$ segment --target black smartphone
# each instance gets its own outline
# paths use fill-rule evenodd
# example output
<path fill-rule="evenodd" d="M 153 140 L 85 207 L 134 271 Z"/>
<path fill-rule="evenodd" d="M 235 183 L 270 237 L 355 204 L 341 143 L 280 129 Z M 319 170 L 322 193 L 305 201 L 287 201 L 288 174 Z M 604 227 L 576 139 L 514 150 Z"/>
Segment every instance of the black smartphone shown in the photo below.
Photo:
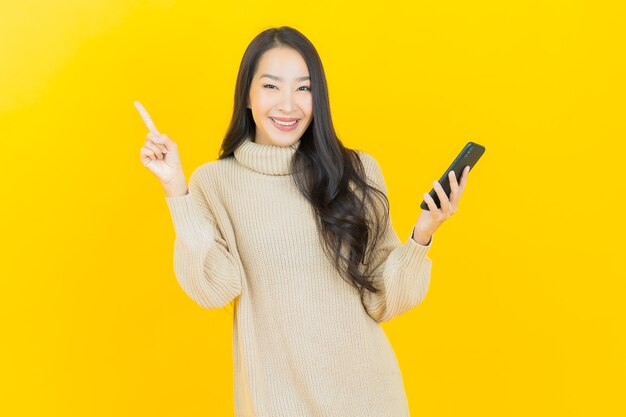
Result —
<path fill-rule="evenodd" d="M 450 171 L 454 171 L 457 181 L 460 182 L 462 172 L 466 166 L 470 165 L 470 172 L 472 171 L 474 166 L 485 151 L 485 147 L 474 142 L 468 142 L 463 149 L 442 176 L 439 181 L 448 198 L 450 197 L 451 189 L 448 175 Z M 439 197 L 433 187 L 429 193 L 429 194 L 433 199 L 437 207 L 441 209 Z M 427 203 L 423 200 L 420 206 L 423 210 L 429 210 Z"/>

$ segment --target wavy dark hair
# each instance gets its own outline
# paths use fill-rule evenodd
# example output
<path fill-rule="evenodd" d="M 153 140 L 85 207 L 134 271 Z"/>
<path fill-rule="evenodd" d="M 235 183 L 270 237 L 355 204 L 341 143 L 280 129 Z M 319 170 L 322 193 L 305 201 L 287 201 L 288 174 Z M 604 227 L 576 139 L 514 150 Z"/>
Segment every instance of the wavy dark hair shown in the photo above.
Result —
<path fill-rule="evenodd" d="M 250 136 L 254 139 L 256 127 L 251 110 L 246 106 L 250 87 L 259 60 L 263 53 L 275 47 L 289 47 L 299 52 L 308 67 L 311 83 L 313 114 L 311 123 L 300 138 L 301 142 L 292 159 L 292 178 L 300 191 L 312 205 L 317 215 L 317 225 L 324 241 L 324 251 L 347 282 L 359 290 L 362 304 L 364 291 L 380 292 L 370 281 L 371 272 L 366 261 L 370 253 L 367 249 L 375 247 L 382 234 L 389 215 L 389 202 L 384 192 L 368 184 L 363 164 L 356 151 L 344 147 L 334 129 L 331 117 L 326 79 L 321 60 L 315 47 L 302 33 L 288 26 L 266 29 L 256 36 L 247 47 L 241 62 L 236 83 L 233 115 L 221 147 L 219 159 L 231 157 L 236 149 Z M 371 209 L 383 206 L 383 210 Z"/>

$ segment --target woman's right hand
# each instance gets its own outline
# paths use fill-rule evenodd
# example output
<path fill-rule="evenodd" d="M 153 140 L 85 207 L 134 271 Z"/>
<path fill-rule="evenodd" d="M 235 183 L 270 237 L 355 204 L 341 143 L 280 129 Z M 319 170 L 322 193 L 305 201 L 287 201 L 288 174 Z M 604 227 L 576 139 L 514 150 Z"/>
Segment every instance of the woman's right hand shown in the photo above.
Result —
<path fill-rule="evenodd" d="M 159 133 L 151 118 L 148 113 L 140 102 L 136 101 L 134 103 L 149 131 L 144 145 L 140 150 L 140 157 L 143 165 L 147 167 L 161 182 L 168 193 L 171 192 L 179 194 L 184 190 L 186 193 L 186 183 L 177 144 L 171 139 L 167 135 Z"/>
<path fill-rule="evenodd" d="M 170 184 L 177 176 L 184 175 L 177 144 L 165 134 L 157 134 L 150 131 L 143 146 L 140 151 L 141 162 L 160 180 L 162 184 Z"/>

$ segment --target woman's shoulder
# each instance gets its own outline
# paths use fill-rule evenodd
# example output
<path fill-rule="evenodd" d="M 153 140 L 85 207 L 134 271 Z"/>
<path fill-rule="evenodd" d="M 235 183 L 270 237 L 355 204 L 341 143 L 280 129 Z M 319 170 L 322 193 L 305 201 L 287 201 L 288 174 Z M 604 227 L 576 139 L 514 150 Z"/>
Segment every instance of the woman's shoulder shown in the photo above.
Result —
<path fill-rule="evenodd" d="M 382 178 L 382 170 L 380 165 L 377 159 L 370 153 L 364 150 L 358 149 L 353 149 L 361 161 L 362 161 L 364 170 L 366 174 L 367 178 L 377 183 L 379 183 Z"/>
<path fill-rule="evenodd" d="M 367 151 L 360 149 L 353 149 L 353 150 L 358 156 L 365 166 L 369 167 L 380 168 L 380 165 L 376 157 L 371 153 Z"/>
<path fill-rule="evenodd" d="M 234 159 L 232 158 L 227 158 L 223 159 L 218 159 L 210 161 L 205 162 L 201 164 L 192 172 L 192 176 L 202 176 L 202 177 L 219 175 L 224 174 L 226 170 L 230 169 L 233 165 Z"/>
<path fill-rule="evenodd" d="M 189 179 L 190 184 L 192 183 L 200 185 L 203 188 L 207 189 L 219 184 L 222 178 L 228 178 L 227 172 L 233 167 L 234 163 L 233 158 L 225 158 L 205 162 L 194 169 Z"/>

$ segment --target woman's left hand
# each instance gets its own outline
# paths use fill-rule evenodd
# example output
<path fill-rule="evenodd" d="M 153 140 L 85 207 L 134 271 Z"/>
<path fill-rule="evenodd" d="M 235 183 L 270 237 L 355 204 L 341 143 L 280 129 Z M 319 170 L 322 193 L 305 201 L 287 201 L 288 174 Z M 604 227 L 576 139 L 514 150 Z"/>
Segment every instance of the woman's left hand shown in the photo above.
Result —
<path fill-rule="evenodd" d="M 416 242 L 426 245 L 429 243 L 432 236 L 437 229 L 444 221 L 457 212 L 461 196 L 466 186 L 469 173 L 469 166 L 466 166 L 462 173 L 460 184 L 457 181 L 454 171 L 450 171 L 449 178 L 451 189 L 450 199 L 447 196 L 438 180 L 433 182 L 433 187 L 437 194 L 440 201 L 441 208 L 437 208 L 436 204 L 428 193 L 424 193 L 424 200 L 427 204 L 430 210 L 422 210 L 414 229 L 413 238 Z"/>

